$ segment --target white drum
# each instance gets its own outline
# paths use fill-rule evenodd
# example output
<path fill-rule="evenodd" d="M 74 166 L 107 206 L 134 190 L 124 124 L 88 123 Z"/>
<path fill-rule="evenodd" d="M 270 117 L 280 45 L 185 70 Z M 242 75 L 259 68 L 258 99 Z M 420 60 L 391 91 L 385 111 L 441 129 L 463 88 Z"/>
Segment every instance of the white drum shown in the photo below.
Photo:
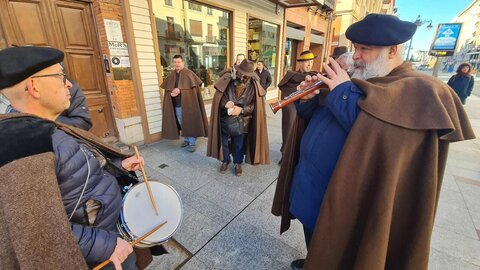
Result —
<path fill-rule="evenodd" d="M 122 209 L 120 215 L 120 219 L 117 225 L 119 231 L 123 238 L 129 241 L 135 240 L 148 232 L 166 220 L 168 222 L 157 231 L 140 242 L 137 246 L 142 247 L 148 247 L 160 244 L 170 239 L 180 226 L 183 215 L 182 203 L 180 197 L 173 187 L 160 182 L 149 180 L 151 190 L 155 200 L 158 211 L 158 216 L 156 216 L 145 184 L 144 182 L 132 186 L 124 196 Z"/>

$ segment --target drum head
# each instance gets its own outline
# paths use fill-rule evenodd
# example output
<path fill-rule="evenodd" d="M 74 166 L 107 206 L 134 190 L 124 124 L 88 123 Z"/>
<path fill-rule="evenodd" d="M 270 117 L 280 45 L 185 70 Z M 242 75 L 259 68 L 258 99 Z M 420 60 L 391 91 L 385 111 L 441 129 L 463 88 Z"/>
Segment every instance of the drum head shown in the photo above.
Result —
<path fill-rule="evenodd" d="M 179 195 L 171 186 L 155 181 L 149 181 L 150 186 L 155 200 L 159 215 L 156 216 L 152 205 L 150 199 L 145 183 L 140 183 L 132 187 L 125 196 L 122 210 L 124 226 L 128 233 L 132 235 L 135 239 L 145 234 L 163 222 L 168 221 L 165 225 L 141 242 L 152 244 L 159 244 L 169 239 L 177 230 L 182 220 L 182 204 Z"/>

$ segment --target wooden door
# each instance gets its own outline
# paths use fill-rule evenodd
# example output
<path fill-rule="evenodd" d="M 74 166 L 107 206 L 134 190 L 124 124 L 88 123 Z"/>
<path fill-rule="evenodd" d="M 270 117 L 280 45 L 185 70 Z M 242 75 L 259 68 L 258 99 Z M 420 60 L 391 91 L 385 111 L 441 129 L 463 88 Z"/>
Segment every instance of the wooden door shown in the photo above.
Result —
<path fill-rule="evenodd" d="M 107 90 L 99 47 L 91 4 L 92 1 L 24 0 L 0 0 L 0 18 L 8 44 L 46 46 L 55 47 L 65 52 L 64 66 L 69 79 L 77 82 L 86 96 L 93 124 L 91 132 L 102 138 L 116 136 L 109 96 Z"/>

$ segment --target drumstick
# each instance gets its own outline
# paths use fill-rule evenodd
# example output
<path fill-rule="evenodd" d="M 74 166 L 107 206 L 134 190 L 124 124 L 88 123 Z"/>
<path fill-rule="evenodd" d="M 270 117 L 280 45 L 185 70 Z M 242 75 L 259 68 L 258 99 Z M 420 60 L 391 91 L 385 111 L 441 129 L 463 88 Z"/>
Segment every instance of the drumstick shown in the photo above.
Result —
<path fill-rule="evenodd" d="M 158 216 L 158 212 L 154 198 L 148 181 L 147 178 L 144 167 L 142 163 L 139 163 L 141 170 L 141 171 L 143 175 L 144 181 L 146 185 L 150 200 L 154 209 L 156 216 Z M 135 154 L 138 160 L 139 156 L 140 157 L 138 150 L 138 149 L 135 145 L 134 147 Z"/>
<path fill-rule="evenodd" d="M 165 221 L 144 235 L 133 241 L 129 242 L 129 244 L 133 247 L 137 244 L 142 241 L 149 236 L 155 232 L 167 223 L 167 221 Z M 104 267 L 110 263 L 111 261 L 109 260 L 107 260 L 96 266 L 93 270 L 98 270 Z"/>

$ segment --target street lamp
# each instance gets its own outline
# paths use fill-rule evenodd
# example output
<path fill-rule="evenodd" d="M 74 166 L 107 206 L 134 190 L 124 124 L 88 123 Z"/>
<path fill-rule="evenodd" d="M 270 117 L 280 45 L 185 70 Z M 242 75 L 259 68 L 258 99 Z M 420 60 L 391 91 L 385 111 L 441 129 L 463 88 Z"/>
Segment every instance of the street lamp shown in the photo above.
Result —
<path fill-rule="evenodd" d="M 421 16 L 419 14 L 416 19 L 413 23 L 414 23 L 419 27 L 427 23 L 428 23 L 427 28 L 429 30 L 433 29 L 432 20 L 421 20 Z M 410 41 L 407 54 L 406 61 L 410 61 L 409 60 L 410 51 L 413 39 L 413 35 L 412 37 L 410 40 Z"/>

